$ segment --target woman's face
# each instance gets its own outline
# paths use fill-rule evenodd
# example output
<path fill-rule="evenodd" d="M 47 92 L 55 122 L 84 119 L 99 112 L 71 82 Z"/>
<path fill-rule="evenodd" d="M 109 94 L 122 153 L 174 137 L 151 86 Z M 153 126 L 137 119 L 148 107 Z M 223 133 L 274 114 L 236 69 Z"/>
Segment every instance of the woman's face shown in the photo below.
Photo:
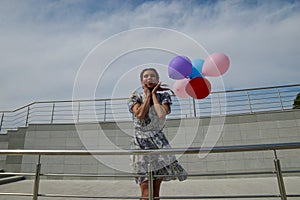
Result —
<path fill-rule="evenodd" d="M 155 72 L 152 70 L 147 70 L 143 73 L 142 80 L 142 84 L 145 84 L 148 88 L 152 88 L 155 87 L 158 82 L 158 79 Z"/>

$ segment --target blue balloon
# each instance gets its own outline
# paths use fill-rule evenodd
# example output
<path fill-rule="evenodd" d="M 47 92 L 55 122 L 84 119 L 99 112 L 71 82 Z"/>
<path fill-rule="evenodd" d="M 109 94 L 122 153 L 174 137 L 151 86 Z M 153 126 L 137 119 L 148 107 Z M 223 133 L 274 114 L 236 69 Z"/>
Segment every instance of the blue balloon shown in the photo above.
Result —
<path fill-rule="evenodd" d="M 189 78 L 192 79 L 198 77 L 202 77 L 201 73 L 193 66 L 192 68 L 192 72 L 190 73 Z"/>
<path fill-rule="evenodd" d="M 204 60 L 202 59 L 196 59 L 192 61 L 192 71 L 189 76 L 190 79 L 192 79 L 196 77 L 203 77 L 202 71 L 203 63 L 204 65 Z"/>

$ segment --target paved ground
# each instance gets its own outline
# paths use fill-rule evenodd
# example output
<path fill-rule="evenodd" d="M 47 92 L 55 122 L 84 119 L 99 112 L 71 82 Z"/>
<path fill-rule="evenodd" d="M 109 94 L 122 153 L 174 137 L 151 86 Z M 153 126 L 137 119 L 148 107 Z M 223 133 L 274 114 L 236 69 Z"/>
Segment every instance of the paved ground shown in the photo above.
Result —
<path fill-rule="evenodd" d="M 215 179 L 204 179 L 198 180 L 192 179 L 181 182 L 175 181 L 167 182 L 163 182 L 161 195 L 164 196 L 192 195 L 198 195 L 202 196 L 211 195 L 226 195 L 273 194 L 279 194 L 276 178 L 268 178 L 237 178 Z M 51 198 L 42 196 L 37 199 L 42 200 L 51 199 L 58 200 L 99 199 L 102 198 L 87 198 L 93 196 L 119 196 L 123 197 L 130 196 L 139 196 L 139 187 L 132 181 L 120 180 L 120 181 L 78 180 L 41 180 L 40 185 L 40 194 L 53 194 L 76 195 L 80 195 L 87 196 L 84 198 L 69 198 L 55 197 Z M 0 193 L 11 193 L 15 192 L 22 193 L 32 193 L 33 184 L 33 180 L 26 180 L 18 182 L 4 185 L 0 185 Z M 286 188 L 287 194 L 300 194 L 300 177 L 286 177 L 284 180 Z M 0 195 L 0 200 L 31 200 L 33 197 L 25 196 L 12 196 Z M 259 199 L 274 200 L 278 200 L 281 198 L 261 198 Z M 289 198 L 293 200 L 299 200 L 300 196 L 296 198 Z M 105 198 L 109 200 L 114 198 Z"/>

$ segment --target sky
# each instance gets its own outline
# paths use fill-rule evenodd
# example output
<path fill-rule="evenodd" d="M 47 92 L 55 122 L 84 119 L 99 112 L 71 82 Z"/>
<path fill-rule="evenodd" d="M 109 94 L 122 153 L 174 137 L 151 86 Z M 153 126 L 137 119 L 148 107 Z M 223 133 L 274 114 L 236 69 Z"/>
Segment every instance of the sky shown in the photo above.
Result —
<path fill-rule="evenodd" d="M 300 1 L 275 0 L 271 1 L 260 0 L 196 1 L 191 0 L 157 1 L 125 0 L 23 0 L 0 0 L 0 83 L 1 87 L 0 98 L 0 110 L 13 110 L 33 102 L 45 101 L 100 98 L 128 97 L 131 91 L 139 86 L 139 72 L 143 67 L 156 66 L 160 72 L 162 82 L 172 85 L 174 81 L 169 78 L 167 72 L 168 62 L 176 55 L 184 55 L 192 59 L 204 59 L 210 54 L 217 52 L 222 52 L 230 58 L 230 66 L 228 71 L 219 78 L 209 78 L 213 86 L 222 82 L 222 90 L 229 90 L 293 84 L 299 84 L 300 66 Z M 217 87 L 212 90 L 221 90 Z"/>

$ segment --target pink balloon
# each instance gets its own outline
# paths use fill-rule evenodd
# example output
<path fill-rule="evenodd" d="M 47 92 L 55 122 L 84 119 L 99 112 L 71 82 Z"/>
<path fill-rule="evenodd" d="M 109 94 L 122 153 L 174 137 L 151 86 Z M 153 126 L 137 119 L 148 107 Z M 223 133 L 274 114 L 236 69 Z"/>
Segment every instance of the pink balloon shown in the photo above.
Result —
<path fill-rule="evenodd" d="M 228 56 L 222 53 L 213 53 L 208 57 L 206 58 L 202 68 L 202 74 L 206 76 L 219 76 L 224 74 L 229 68 L 230 62 Z"/>
<path fill-rule="evenodd" d="M 173 86 L 173 90 L 176 96 L 180 97 L 181 98 L 188 98 L 189 96 L 186 92 L 185 90 L 186 86 L 189 82 L 189 79 L 183 79 L 179 80 L 176 80 Z"/>

